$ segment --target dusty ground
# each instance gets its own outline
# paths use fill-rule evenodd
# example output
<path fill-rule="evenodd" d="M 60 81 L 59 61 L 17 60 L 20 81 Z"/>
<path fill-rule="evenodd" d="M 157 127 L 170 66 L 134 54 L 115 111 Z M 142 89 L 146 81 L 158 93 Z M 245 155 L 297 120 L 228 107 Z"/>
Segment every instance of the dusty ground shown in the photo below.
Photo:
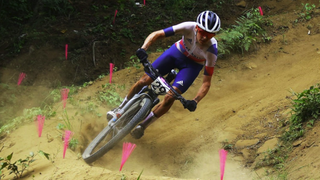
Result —
<path fill-rule="evenodd" d="M 271 43 L 257 46 L 257 51 L 248 55 L 234 55 L 227 59 L 218 61 L 210 91 L 205 99 L 199 103 L 197 111 L 193 113 L 188 112 L 177 102 L 168 113 L 152 125 L 140 141 L 126 136 L 125 141 L 135 143 L 137 147 L 124 166 L 122 172 L 119 172 L 122 152 L 121 144 L 91 166 L 87 165 L 81 158 L 81 153 L 88 140 L 92 139 L 105 123 L 105 113 L 111 108 L 103 103 L 95 107 L 95 111 L 103 115 L 99 118 L 96 114 L 87 112 L 84 108 L 88 102 L 96 102 L 93 97 L 101 90 L 101 86 L 109 82 L 109 77 L 105 77 L 100 80 L 95 81 L 93 85 L 81 89 L 79 93 L 72 97 L 74 103 L 68 101 L 67 110 L 73 125 L 74 137 L 79 138 L 80 144 L 76 151 L 67 150 L 66 159 L 62 158 L 63 143 L 61 139 L 62 131 L 56 129 L 57 123 L 63 123 L 62 103 L 56 104 L 57 116 L 46 120 L 42 136 L 38 138 L 35 123 L 26 124 L 9 133 L 7 137 L 1 140 L 4 146 L 1 152 L 1 157 L 14 152 L 14 159 L 23 158 L 31 151 L 43 150 L 51 155 L 51 161 L 38 157 L 36 162 L 32 163 L 24 179 L 121 179 L 123 174 L 129 179 L 135 179 L 143 169 L 142 179 L 211 179 L 216 179 L 220 178 L 219 155 L 218 151 L 222 148 L 222 143 L 226 141 L 233 143 L 245 139 L 253 139 L 255 135 L 264 134 L 260 139 L 260 143 L 253 147 L 247 148 L 253 151 L 267 140 L 279 135 L 278 129 L 279 123 L 278 116 L 285 117 L 291 104 L 287 97 L 292 97 L 290 91 L 301 92 L 320 81 L 320 50 L 319 17 L 315 17 L 310 21 L 296 24 L 292 23 L 297 17 L 297 13 L 291 12 L 272 17 L 275 36 Z M 285 166 L 288 173 L 288 179 L 320 179 L 319 168 L 319 124 L 315 128 L 309 131 L 289 157 Z M 225 179 L 262 179 L 266 169 L 252 170 L 251 163 L 240 154 L 234 154 L 230 152 L 227 158 L 225 174 Z M 125 85 L 125 89 L 119 92 L 123 97 L 135 80 L 142 74 L 142 70 L 137 70 L 133 68 L 114 72 L 112 84 Z M 25 88 L 20 92 L 29 98 L 31 92 L 38 92 L 40 98 L 41 81 L 33 85 L 39 88 L 30 89 L 23 85 L 15 88 Z M 193 98 L 201 84 L 200 76 L 184 96 L 188 99 Z M 15 73 L 5 68 L 2 72 L 2 78 L 9 78 Z M 27 99 L 28 103 L 23 103 L 28 108 L 32 107 L 32 98 Z M 152 60 L 160 54 L 152 54 Z"/>

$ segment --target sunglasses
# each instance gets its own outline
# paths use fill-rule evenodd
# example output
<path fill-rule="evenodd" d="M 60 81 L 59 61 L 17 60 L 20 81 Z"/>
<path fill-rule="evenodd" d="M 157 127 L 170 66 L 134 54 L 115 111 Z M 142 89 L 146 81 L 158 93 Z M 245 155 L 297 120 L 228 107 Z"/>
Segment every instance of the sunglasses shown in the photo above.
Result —
<path fill-rule="evenodd" d="M 196 27 L 197 29 L 199 34 L 202 36 L 206 36 L 209 40 L 210 39 L 214 36 L 216 35 L 214 33 L 210 33 L 204 30 L 197 26 Z"/>

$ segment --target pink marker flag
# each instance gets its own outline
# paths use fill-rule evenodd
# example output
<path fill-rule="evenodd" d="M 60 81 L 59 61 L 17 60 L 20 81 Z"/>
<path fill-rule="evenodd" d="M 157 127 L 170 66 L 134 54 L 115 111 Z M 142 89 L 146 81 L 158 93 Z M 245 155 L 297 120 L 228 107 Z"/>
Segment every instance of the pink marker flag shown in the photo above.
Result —
<path fill-rule="evenodd" d="M 67 107 L 66 106 L 67 99 L 68 97 L 69 89 L 65 88 L 61 90 L 61 96 L 63 103 L 63 108 Z"/>
<path fill-rule="evenodd" d="M 259 5 L 259 9 L 261 16 L 263 16 L 263 12 L 261 7 Z"/>
<path fill-rule="evenodd" d="M 114 17 L 113 24 L 115 24 L 115 20 L 118 10 L 116 10 L 115 13 Z"/>
<path fill-rule="evenodd" d="M 26 74 L 22 72 L 23 73 L 20 73 L 17 85 L 20 85 L 23 79 L 25 78 Z"/>
<path fill-rule="evenodd" d="M 70 139 L 72 135 L 72 132 L 70 130 L 66 130 L 64 136 L 64 145 L 63 156 L 63 160 L 65 157 L 66 151 L 68 147 Z"/>
<path fill-rule="evenodd" d="M 225 164 L 228 151 L 227 151 L 223 149 L 222 148 L 219 152 L 220 156 L 220 170 L 221 174 L 220 172 L 221 175 L 220 179 L 223 180 L 225 167 Z"/>
<path fill-rule="evenodd" d="M 110 65 L 110 74 L 109 78 L 110 77 L 109 81 L 110 85 L 112 81 L 112 77 L 114 65 L 113 63 L 108 64 Z"/>
<path fill-rule="evenodd" d="M 38 136 L 41 137 L 43 127 L 45 119 L 45 116 L 39 115 L 37 117 L 38 131 Z"/>
<path fill-rule="evenodd" d="M 66 44 L 65 47 L 65 57 L 67 61 L 68 49 L 68 44 Z"/>
<path fill-rule="evenodd" d="M 144 5 L 146 5 L 146 4 L 145 0 L 144 1 Z"/>
<path fill-rule="evenodd" d="M 135 149 L 136 145 L 131 143 L 124 142 L 123 145 L 122 159 L 120 169 L 119 171 L 121 171 L 123 166 L 134 149 Z"/>

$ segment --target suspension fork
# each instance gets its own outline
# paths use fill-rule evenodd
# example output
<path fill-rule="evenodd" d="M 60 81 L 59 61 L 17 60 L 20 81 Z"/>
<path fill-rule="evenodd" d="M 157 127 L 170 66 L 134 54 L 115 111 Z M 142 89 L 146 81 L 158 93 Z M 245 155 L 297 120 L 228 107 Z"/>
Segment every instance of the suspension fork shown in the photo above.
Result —
<path fill-rule="evenodd" d="M 121 115 L 129 109 L 133 103 L 137 101 L 137 99 L 140 99 L 144 97 L 144 96 L 148 96 L 153 102 L 152 108 L 159 103 L 160 99 L 159 101 L 158 95 L 155 94 L 148 86 L 144 86 L 139 92 L 140 93 L 135 94 L 121 109 L 120 108 L 116 115 L 116 117 L 113 117 L 111 120 L 111 122 L 114 122 L 121 117 Z"/>

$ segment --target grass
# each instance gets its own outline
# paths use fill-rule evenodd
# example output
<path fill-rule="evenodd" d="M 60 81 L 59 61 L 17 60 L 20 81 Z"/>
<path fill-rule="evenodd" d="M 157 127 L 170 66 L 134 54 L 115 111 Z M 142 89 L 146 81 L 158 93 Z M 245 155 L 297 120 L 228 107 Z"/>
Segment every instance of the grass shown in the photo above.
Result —
<path fill-rule="evenodd" d="M 1 166 L 0 167 L 0 180 L 8 175 L 13 174 L 15 175 L 15 178 L 22 178 L 23 173 L 29 168 L 30 164 L 36 161 L 35 157 L 39 154 L 40 155 L 44 156 L 45 158 L 49 160 L 49 157 L 50 155 L 41 150 L 40 150 L 35 154 L 32 152 L 30 152 L 28 156 L 24 159 L 21 159 L 21 158 L 13 162 L 12 163 L 13 152 L 7 156 L 5 157 L 0 157 Z"/>
<path fill-rule="evenodd" d="M 292 113 L 289 123 L 290 123 L 288 132 L 287 130 L 282 137 L 282 140 L 291 142 L 303 136 L 306 130 L 306 128 L 312 128 L 316 120 L 319 120 L 320 112 L 320 84 L 316 84 L 318 85 L 312 86 L 308 89 L 300 93 L 297 93 L 293 92 L 293 93 L 296 97 L 297 98 L 292 101 L 291 115 Z"/>
<path fill-rule="evenodd" d="M 283 180 L 287 179 L 288 172 L 286 170 L 286 161 L 293 148 L 292 143 L 299 138 L 304 136 L 305 132 L 311 129 L 316 121 L 320 120 L 320 88 L 319 83 L 299 93 L 292 92 L 292 94 L 296 96 L 296 98 L 292 100 L 291 115 L 286 125 L 281 119 L 282 129 L 286 129 L 280 138 L 282 143 L 282 145 L 273 150 L 270 150 L 262 154 L 263 157 L 257 162 L 255 168 L 268 167 L 272 167 L 276 173 L 268 174 L 270 173 L 265 174 L 271 179 Z"/>
<path fill-rule="evenodd" d="M 73 129 L 72 125 L 70 121 L 70 118 L 69 117 L 66 109 L 64 109 L 62 117 L 64 122 L 64 124 L 67 130 L 72 130 Z"/>
<path fill-rule="evenodd" d="M 97 99 L 101 101 L 102 102 L 106 102 L 109 106 L 114 107 L 116 107 L 120 105 L 123 100 L 123 97 L 122 99 L 117 91 L 119 90 L 123 90 L 126 88 L 123 86 L 116 85 L 114 84 L 106 83 L 106 84 L 102 86 L 103 90 L 103 91 L 98 92 L 97 97 Z"/>
<path fill-rule="evenodd" d="M 40 114 L 41 114 L 47 117 L 53 117 L 56 113 L 54 110 L 53 112 L 51 108 L 46 106 L 43 110 L 39 107 L 35 107 L 28 109 L 24 109 L 23 114 L 22 116 L 19 116 L 13 119 L 8 123 L 7 123 L 0 128 L 0 134 L 5 133 L 9 134 L 10 132 L 11 131 L 15 129 L 21 124 L 26 122 L 30 122 L 34 121 L 36 116 Z"/>

